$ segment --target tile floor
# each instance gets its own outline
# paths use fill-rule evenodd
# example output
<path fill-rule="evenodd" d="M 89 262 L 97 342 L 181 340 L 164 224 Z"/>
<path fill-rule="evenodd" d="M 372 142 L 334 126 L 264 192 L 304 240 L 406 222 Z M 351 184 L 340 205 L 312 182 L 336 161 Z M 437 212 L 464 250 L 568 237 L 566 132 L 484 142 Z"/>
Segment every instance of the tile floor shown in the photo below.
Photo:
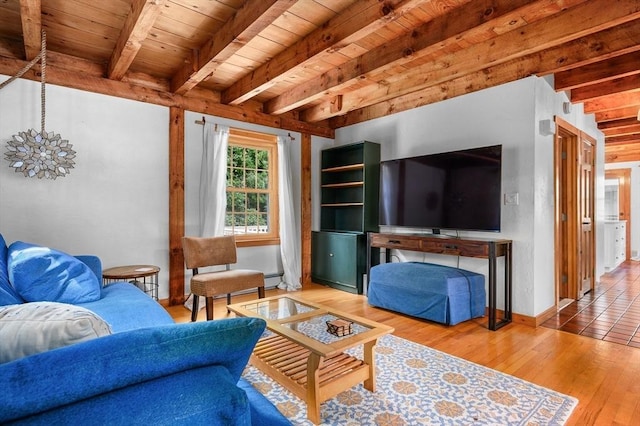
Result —
<path fill-rule="evenodd" d="M 602 340 L 640 348 L 640 261 L 627 261 L 616 269 L 602 276 L 595 289 L 580 300 L 570 303 L 555 316 L 544 322 L 542 326 L 561 330 Z"/>

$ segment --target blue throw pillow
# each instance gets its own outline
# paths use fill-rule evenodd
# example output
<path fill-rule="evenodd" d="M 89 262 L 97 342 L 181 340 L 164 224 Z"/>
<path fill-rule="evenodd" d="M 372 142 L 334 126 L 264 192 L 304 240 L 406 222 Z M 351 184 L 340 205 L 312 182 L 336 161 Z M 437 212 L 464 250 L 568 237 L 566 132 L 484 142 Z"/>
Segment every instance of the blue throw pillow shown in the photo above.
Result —
<path fill-rule="evenodd" d="M 9 280 L 19 295 L 27 302 L 42 301 L 47 301 L 74 304 L 90 302 L 100 299 L 100 284 L 97 277 L 86 264 L 72 256 L 56 250 L 20 241 L 16 241 L 8 247 L 8 266 Z"/>
<path fill-rule="evenodd" d="M 20 304 L 24 302 L 15 290 L 9 281 L 7 261 L 8 250 L 3 236 L 0 233 L 0 306 L 3 306 L 16 304 Z"/>

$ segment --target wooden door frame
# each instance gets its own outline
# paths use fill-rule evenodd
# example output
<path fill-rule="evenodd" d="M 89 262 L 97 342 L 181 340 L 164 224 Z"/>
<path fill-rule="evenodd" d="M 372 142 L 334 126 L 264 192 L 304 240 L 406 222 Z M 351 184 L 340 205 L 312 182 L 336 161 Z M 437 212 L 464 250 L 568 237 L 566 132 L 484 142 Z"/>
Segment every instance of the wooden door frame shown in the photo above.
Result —
<path fill-rule="evenodd" d="M 625 246 L 626 256 L 625 260 L 629 259 L 631 252 L 631 172 L 631 168 L 622 168 L 618 169 L 611 169 L 605 170 L 605 179 L 609 179 L 613 178 L 618 179 L 619 183 L 619 190 L 618 188 L 620 209 L 619 216 L 619 220 L 626 220 L 626 233 L 625 237 L 626 247 Z"/>
<path fill-rule="evenodd" d="M 579 261 L 578 238 L 582 223 L 579 217 L 579 197 L 577 161 L 579 153 L 578 149 L 584 139 L 595 143 L 595 139 L 566 121 L 559 117 L 555 117 L 556 130 L 554 140 L 554 157 L 555 221 L 554 225 L 555 233 L 554 244 L 555 254 L 555 303 L 558 308 L 560 288 L 562 280 L 564 262 L 567 262 L 567 280 L 568 286 L 567 293 L 569 298 L 578 299 L 578 289 Z M 562 138 L 569 138 L 565 155 L 563 151 Z M 562 211 L 563 195 L 567 202 L 567 209 L 566 213 Z M 595 267 L 595 250 L 591 255 L 591 264 Z M 566 233 L 563 226 L 563 214 L 566 214 Z M 595 281 L 595 269 L 591 285 L 592 289 Z M 592 232 L 593 244 L 595 243 L 595 232 Z M 595 194 L 591 194 L 591 202 L 593 203 Z M 567 242 L 566 251 L 563 247 L 565 240 Z M 563 166 L 563 154 L 566 156 Z"/>

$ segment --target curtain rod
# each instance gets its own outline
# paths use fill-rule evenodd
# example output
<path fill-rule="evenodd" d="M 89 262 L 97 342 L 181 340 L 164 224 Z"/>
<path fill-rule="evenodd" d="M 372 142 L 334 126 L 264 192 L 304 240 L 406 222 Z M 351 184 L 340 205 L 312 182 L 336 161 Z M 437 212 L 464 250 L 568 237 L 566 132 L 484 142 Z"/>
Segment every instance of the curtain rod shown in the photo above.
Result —
<path fill-rule="evenodd" d="M 195 120 L 195 124 L 202 125 L 204 125 L 206 122 L 206 120 L 204 116 L 203 116 L 201 120 Z M 292 140 L 296 140 L 295 137 L 292 136 L 290 132 L 286 135 Z M 217 129 L 217 124 L 216 127 Z"/>

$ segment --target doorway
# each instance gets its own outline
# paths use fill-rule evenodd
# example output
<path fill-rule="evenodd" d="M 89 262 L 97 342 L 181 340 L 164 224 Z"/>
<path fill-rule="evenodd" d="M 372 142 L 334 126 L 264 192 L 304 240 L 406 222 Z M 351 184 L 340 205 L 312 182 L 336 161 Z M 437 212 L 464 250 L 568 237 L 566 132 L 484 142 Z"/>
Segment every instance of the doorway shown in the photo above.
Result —
<path fill-rule="evenodd" d="M 625 261 L 630 257 L 631 247 L 631 168 L 624 168 L 622 169 L 610 169 L 605 171 L 605 220 L 618 221 L 626 221 L 625 250 Z M 611 200 L 608 199 L 611 192 Z"/>
<path fill-rule="evenodd" d="M 554 155 L 555 167 L 555 275 L 556 298 L 558 310 L 567 305 L 574 300 L 578 300 L 594 288 L 595 280 L 595 202 L 594 198 L 595 178 L 594 174 L 595 160 L 595 139 L 560 118 L 556 118 L 556 131 Z"/>

